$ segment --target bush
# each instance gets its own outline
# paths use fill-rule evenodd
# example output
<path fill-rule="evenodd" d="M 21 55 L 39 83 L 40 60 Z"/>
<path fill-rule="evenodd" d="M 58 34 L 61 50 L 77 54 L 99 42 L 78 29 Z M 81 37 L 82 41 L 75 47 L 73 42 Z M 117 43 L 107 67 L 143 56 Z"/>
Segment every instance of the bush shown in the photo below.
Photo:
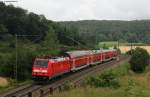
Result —
<path fill-rule="evenodd" d="M 119 83 L 119 79 L 118 81 L 117 75 L 116 75 L 112 72 L 106 72 L 104 73 L 103 73 L 99 76 L 98 77 L 94 77 L 92 76 L 87 79 L 87 83 L 92 86 L 99 87 L 109 87 L 116 88 L 120 86 Z"/>
<path fill-rule="evenodd" d="M 67 91 L 73 88 L 73 83 L 72 83 L 68 81 L 66 81 L 63 85 L 63 86 L 62 90 L 65 91 Z"/>
<path fill-rule="evenodd" d="M 136 48 L 132 54 L 130 61 L 129 61 L 131 65 L 131 70 L 135 72 L 138 72 L 139 73 L 144 71 L 146 67 L 149 63 L 149 55 L 147 51 L 145 49 L 141 48 Z"/>

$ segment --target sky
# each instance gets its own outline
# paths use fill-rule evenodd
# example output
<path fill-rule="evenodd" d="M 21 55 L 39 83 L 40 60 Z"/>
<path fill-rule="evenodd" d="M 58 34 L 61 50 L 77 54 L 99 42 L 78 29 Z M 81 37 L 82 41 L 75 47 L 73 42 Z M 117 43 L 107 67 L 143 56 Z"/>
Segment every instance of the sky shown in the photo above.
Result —
<path fill-rule="evenodd" d="M 30 12 L 33 12 L 39 14 L 43 14 L 47 19 L 57 21 L 68 21 L 87 20 L 133 20 L 150 19 L 150 0 L 17 0 L 20 1 L 16 3 L 12 3 L 16 6 L 18 6 L 26 9 Z"/>

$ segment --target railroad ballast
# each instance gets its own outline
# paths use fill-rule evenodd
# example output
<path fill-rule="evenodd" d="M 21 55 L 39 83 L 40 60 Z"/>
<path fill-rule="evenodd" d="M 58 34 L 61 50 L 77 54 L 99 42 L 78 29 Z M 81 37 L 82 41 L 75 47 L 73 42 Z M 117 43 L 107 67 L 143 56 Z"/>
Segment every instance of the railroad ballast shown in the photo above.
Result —
<path fill-rule="evenodd" d="M 112 60 L 117 58 L 119 53 L 118 52 L 118 51 L 114 49 L 110 49 L 108 50 L 79 50 L 66 52 L 61 56 L 45 58 L 36 58 L 33 65 L 32 70 L 32 75 L 35 80 L 44 79 L 52 79 L 54 77 L 59 76 L 65 73 L 71 72 L 72 71 L 76 71 L 86 67 L 90 65 L 92 65 L 100 63 L 106 61 Z"/>

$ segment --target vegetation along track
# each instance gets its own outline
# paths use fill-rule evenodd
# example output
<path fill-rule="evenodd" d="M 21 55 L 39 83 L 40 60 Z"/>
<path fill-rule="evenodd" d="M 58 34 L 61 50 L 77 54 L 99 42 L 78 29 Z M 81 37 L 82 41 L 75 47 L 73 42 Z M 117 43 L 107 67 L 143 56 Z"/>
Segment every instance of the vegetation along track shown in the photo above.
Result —
<path fill-rule="evenodd" d="M 107 68 L 111 68 L 118 65 L 121 62 L 125 60 L 128 60 L 129 58 L 129 56 L 124 55 L 120 55 L 119 57 L 119 61 L 114 60 L 107 62 L 104 63 L 99 65 L 93 66 L 91 69 L 91 67 L 83 69 L 77 72 L 75 72 L 64 77 L 61 77 L 50 83 L 46 85 L 39 85 L 35 84 L 25 85 L 12 90 L 12 91 L 7 92 L 0 96 L 1 97 L 43 97 L 49 94 L 52 94 L 54 90 L 61 90 L 65 83 L 69 81 L 70 82 L 74 83 L 75 87 L 76 85 L 80 85 L 80 83 L 85 76 L 95 73 L 102 71 Z"/>

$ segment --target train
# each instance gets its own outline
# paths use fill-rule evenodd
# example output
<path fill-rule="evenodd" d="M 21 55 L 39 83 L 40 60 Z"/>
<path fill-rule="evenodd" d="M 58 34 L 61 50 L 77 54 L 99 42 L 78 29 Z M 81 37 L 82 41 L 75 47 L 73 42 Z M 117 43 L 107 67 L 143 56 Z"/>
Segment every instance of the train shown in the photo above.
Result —
<path fill-rule="evenodd" d="M 79 50 L 69 51 L 64 53 L 60 56 L 49 57 L 45 58 L 35 58 L 32 68 L 32 74 L 33 78 L 35 81 L 40 80 L 49 80 L 54 78 L 55 77 L 60 76 L 66 73 L 73 72 L 80 70 L 82 70 L 84 68 L 107 61 L 118 58 L 119 52 L 115 49 L 109 49 L 107 50 L 102 49 L 98 50 Z"/>

